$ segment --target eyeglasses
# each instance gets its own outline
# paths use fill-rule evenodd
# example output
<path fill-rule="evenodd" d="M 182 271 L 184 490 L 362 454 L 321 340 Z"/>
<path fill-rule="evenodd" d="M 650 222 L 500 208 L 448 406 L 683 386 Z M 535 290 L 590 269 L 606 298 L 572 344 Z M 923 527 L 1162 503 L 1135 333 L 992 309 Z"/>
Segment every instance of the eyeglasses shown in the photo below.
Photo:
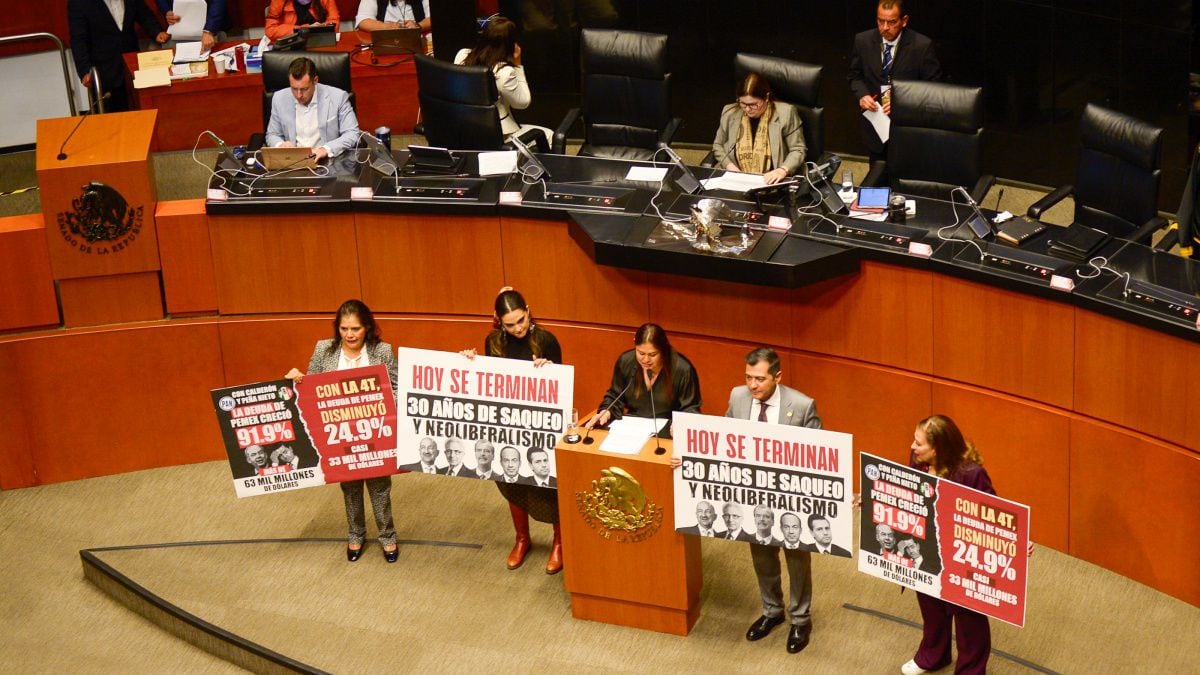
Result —
<path fill-rule="evenodd" d="M 759 109 L 764 106 L 766 101 L 762 99 L 759 99 L 749 102 L 739 99 L 737 102 L 740 107 L 744 110 L 750 111 Z"/>

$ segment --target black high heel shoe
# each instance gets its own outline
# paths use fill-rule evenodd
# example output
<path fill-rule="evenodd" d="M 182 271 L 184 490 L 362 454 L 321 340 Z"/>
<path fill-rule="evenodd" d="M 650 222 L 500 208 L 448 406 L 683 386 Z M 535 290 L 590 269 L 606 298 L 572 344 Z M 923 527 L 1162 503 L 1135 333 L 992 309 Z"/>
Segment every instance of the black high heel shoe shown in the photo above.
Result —
<path fill-rule="evenodd" d="M 383 555 L 387 563 L 395 563 L 398 559 L 399 549 L 397 544 L 396 548 L 391 551 L 383 550 Z"/>
<path fill-rule="evenodd" d="M 350 562 L 355 562 L 360 558 L 365 547 L 365 543 L 357 549 L 351 549 L 348 545 L 346 551 L 347 560 Z"/>

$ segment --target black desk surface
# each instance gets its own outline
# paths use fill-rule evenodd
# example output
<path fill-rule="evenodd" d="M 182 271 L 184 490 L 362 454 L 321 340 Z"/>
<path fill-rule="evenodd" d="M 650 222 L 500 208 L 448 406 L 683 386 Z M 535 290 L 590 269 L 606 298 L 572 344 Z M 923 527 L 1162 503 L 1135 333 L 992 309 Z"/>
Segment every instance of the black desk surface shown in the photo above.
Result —
<path fill-rule="evenodd" d="M 369 168 L 360 150 L 330 161 L 328 177 L 312 183 L 318 194 L 275 196 L 235 196 L 205 204 L 209 214 L 361 211 L 380 213 L 498 214 L 522 217 L 568 219 L 570 236 L 600 264 L 778 287 L 796 287 L 857 270 L 860 258 L 925 269 L 1075 305 L 1142 326 L 1200 342 L 1195 317 L 1200 311 L 1200 267 L 1191 261 L 1122 240 L 1112 239 L 1097 252 L 1108 263 L 1105 271 L 1049 256 L 1047 246 L 1059 229 L 1054 226 L 1018 247 L 999 241 L 974 240 L 965 226 L 951 227 L 970 213 L 966 205 L 920 198 L 916 214 L 900 226 L 822 214 L 802 196 L 792 208 L 781 200 L 768 204 L 755 217 L 784 217 L 793 223 L 790 233 L 769 231 L 743 259 L 643 244 L 661 216 L 674 217 L 694 198 L 679 191 L 673 179 L 680 171 L 671 165 L 558 155 L 539 155 L 551 178 L 534 182 L 518 174 L 478 178 L 477 153 L 466 152 L 465 183 L 447 183 L 445 179 L 428 179 L 434 187 L 467 187 L 469 193 L 443 198 L 428 194 L 414 200 L 395 195 L 397 187 L 420 185 L 422 178 L 391 178 Z M 658 166 L 670 169 L 663 184 L 626 179 L 631 166 Z M 700 196 L 726 199 L 734 210 L 747 209 L 736 194 L 717 191 Z M 379 197 L 369 200 L 350 199 L 353 187 L 371 187 Z M 1075 291 L 1058 290 L 1049 284 L 1052 274 L 1074 281 Z M 908 242 L 928 244 L 932 256 L 910 254 Z M 408 160 L 405 150 L 393 153 L 398 166 Z M 713 174 L 713 169 L 692 168 L 700 179 Z M 209 187 L 220 187 L 220 179 L 214 177 Z M 313 178 L 295 178 L 296 185 Z"/>

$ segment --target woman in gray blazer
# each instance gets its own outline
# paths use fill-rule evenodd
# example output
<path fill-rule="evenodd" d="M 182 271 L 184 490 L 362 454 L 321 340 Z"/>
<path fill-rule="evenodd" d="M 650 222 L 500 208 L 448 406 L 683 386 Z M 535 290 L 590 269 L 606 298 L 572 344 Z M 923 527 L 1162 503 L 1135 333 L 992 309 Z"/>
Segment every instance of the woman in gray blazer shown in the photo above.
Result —
<path fill-rule="evenodd" d="M 762 174 L 766 184 L 776 183 L 799 171 L 804 162 L 806 150 L 800 117 L 792 105 L 774 100 L 769 82 L 759 74 L 751 72 L 742 79 L 736 90 L 736 102 L 724 107 L 712 150 L 717 166 L 733 171 Z"/>
<path fill-rule="evenodd" d="M 318 341 L 307 369 L 307 374 L 312 374 L 382 364 L 386 366 L 393 392 L 397 385 L 396 351 L 390 344 L 380 339 L 380 332 L 370 309 L 360 300 L 348 300 L 340 306 L 333 320 L 333 338 Z M 343 492 L 349 531 L 348 535 L 347 558 L 350 562 L 358 561 L 363 549 L 366 531 L 363 489 L 365 483 L 372 505 L 385 560 L 393 564 L 398 558 L 398 548 L 390 501 L 391 476 L 339 483 Z M 285 376 L 299 383 L 305 374 L 294 368 Z"/>

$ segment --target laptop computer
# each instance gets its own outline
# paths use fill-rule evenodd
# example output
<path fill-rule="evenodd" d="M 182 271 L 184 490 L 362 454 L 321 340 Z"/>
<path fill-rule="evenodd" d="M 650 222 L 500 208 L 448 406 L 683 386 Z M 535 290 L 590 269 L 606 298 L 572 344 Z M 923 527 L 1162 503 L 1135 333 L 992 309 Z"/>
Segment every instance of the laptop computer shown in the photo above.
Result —
<path fill-rule="evenodd" d="M 337 27 L 331 24 L 320 24 L 297 28 L 296 32 L 304 36 L 306 40 L 306 48 L 325 47 L 337 45 L 337 35 L 336 31 Z"/>
<path fill-rule="evenodd" d="M 376 30 L 371 33 L 372 43 L 372 50 L 375 55 L 420 54 L 425 53 L 420 28 L 401 28 L 395 29 Z"/>
<path fill-rule="evenodd" d="M 317 163 L 314 157 L 312 148 L 280 147 L 265 147 L 260 150 L 260 158 L 265 169 L 269 171 L 275 171 L 291 169 L 303 169 L 316 167 Z"/>

